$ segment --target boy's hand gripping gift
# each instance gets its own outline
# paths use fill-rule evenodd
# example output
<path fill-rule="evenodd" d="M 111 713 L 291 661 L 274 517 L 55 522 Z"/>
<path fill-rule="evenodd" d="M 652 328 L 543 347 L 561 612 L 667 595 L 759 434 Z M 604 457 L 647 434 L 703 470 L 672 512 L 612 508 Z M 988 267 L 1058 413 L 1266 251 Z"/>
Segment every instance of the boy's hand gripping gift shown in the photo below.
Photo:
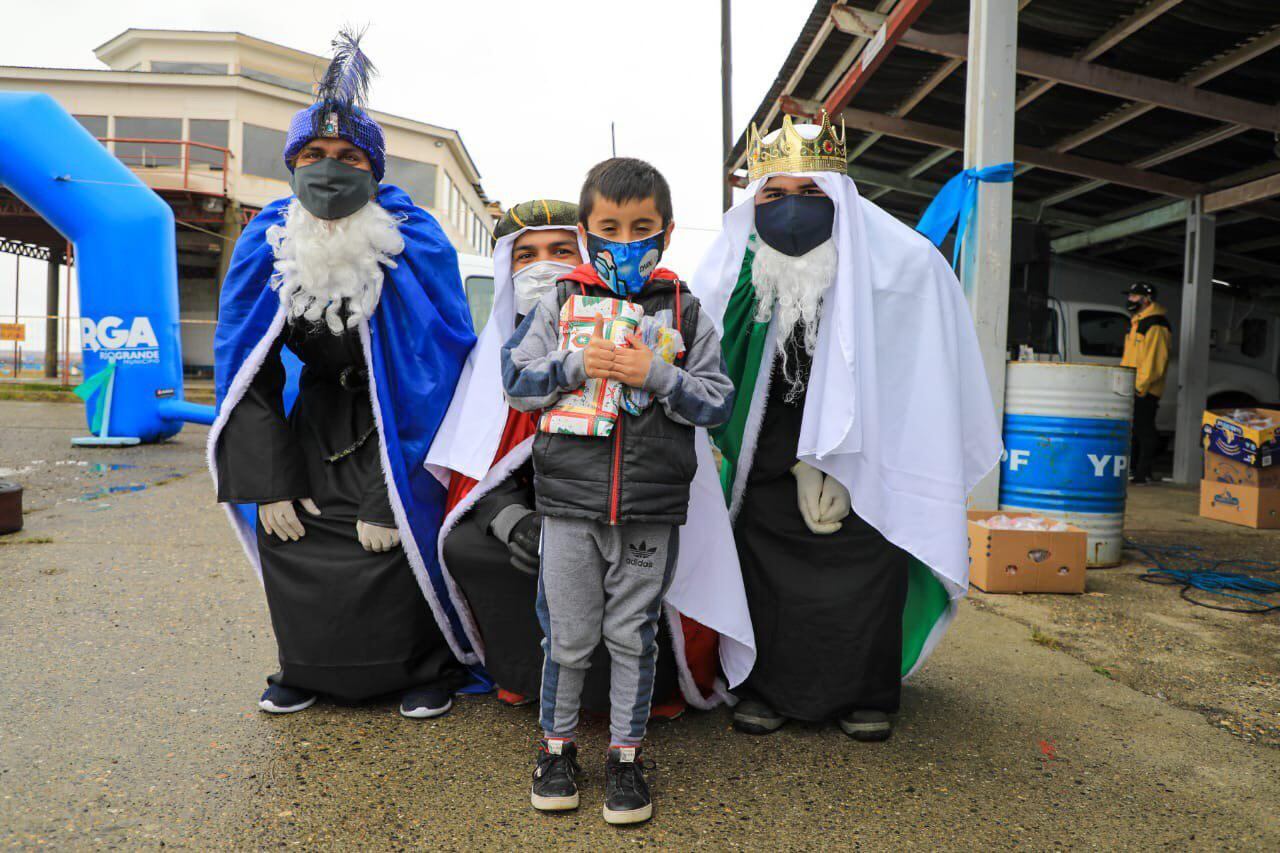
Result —
<path fill-rule="evenodd" d="M 653 317 L 645 317 L 643 308 L 639 304 L 612 298 L 575 294 L 566 301 L 561 311 L 559 349 L 573 351 L 585 349 L 592 337 L 597 317 L 604 319 L 604 337 L 620 348 L 629 346 L 629 337 L 635 333 L 656 356 L 671 364 L 685 351 L 681 334 L 671 327 L 663 311 Z M 644 390 L 625 386 L 616 379 L 589 378 L 580 389 L 567 393 L 553 406 L 544 411 L 539 423 L 541 432 L 607 437 L 611 435 L 621 410 L 637 416 L 652 402 L 652 396 Z"/>

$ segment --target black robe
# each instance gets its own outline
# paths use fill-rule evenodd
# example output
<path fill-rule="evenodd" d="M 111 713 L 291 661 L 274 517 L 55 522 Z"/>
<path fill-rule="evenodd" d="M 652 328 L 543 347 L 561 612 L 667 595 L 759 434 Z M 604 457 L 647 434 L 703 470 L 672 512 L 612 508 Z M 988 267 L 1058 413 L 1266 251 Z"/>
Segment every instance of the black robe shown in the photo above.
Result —
<path fill-rule="evenodd" d="M 909 557 L 853 512 L 833 535 L 816 535 L 807 528 L 797 505 L 797 482 L 793 474 L 806 393 L 791 394 L 791 383 L 782 375 L 780 355 L 773 365 L 767 404 L 735 527 L 735 536 L 757 644 L 756 666 L 742 688 L 743 695 L 754 694 L 785 717 L 805 721 L 821 721 L 859 710 L 898 711 L 902 654 L 902 618 L 907 589 Z M 794 334 L 788 346 L 789 369 L 807 381 L 811 360 L 795 343 Z"/>
<path fill-rule="evenodd" d="M 355 329 L 336 336 L 324 326 L 301 321 L 288 323 L 222 431 L 217 449 L 219 502 L 262 503 L 311 497 L 322 511 L 316 517 L 295 506 L 307 535 L 293 543 L 256 529 L 267 601 L 279 652 L 280 670 L 268 681 L 327 695 L 342 701 L 357 701 L 417 686 L 436 686 L 452 691 L 466 680 L 436 622 L 401 547 L 382 553 L 366 552 L 357 539 L 356 520 L 395 528 L 381 464 L 380 445 L 369 396 L 361 342 Z M 287 418 L 281 401 L 285 374 L 279 355 L 286 344 L 304 363 L 297 402 Z"/>
<path fill-rule="evenodd" d="M 527 463 L 478 500 L 444 539 L 444 558 L 451 575 L 466 597 L 486 646 L 485 667 L 499 687 L 535 699 L 539 696 L 543 662 L 542 633 L 536 614 L 537 579 L 512 567 L 508 548 L 489 531 L 491 523 L 501 510 L 513 504 L 531 508 L 534 503 L 531 463 Z M 602 641 L 591 657 L 591 668 L 584 685 L 581 708 L 590 712 L 607 713 L 609 709 L 609 655 Z M 654 692 L 660 702 L 677 690 L 677 676 L 667 619 L 659 619 L 659 653 Z"/>

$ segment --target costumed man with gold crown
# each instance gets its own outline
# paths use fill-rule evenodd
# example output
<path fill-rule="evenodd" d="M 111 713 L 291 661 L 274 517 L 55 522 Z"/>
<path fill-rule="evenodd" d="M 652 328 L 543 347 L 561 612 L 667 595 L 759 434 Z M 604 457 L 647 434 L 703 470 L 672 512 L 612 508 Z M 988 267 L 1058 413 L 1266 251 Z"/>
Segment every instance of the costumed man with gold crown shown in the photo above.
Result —
<path fill-rule="evenodd" d="M 393 693 L 406 717 L 423 718 L 444 714 L 468 675 L 462 664 L 477 661 L 435 550 L 446 490 L 421 467 L 475 339 L 453 249 L 437 222 L 396 186 L 381 184 L 385 165 L 384 132 L 362 107 L 372 67 L 354 35 L 342 33 L 314 104 L 294 115 L 283 154 L 294 194 L 265 206 L 239 237 L 222 291 L 215 346 L 218 415 L 209 435 L 209 462 L 221 501 L 264 585 L 279 655 L 279 671 L 272 675 L 258 705 L 269 713 L 296 713 L 323 697 L 349 703 Z"/>
<path fill-rule="evenodd" d="M 724 226 L 691 285 L 708 316 L 716 318 L 737 397 L 731 421 L 714 434 L 757 642 L 758 659 L 735 708 L 735 727 L 750 734 L 772 733 L 790 719 L 812 722 L 835 720 L 855 740 L 888 739 L 903 678 L 919 667 L 943 635 L 967 586 L 966 497 L 998 461 L 1002 445 L 967 301 L 948 263 L 927 239 L 860 196 L 847 171 L 845 142 L 824 114 L 820 125 L 794 124 L 787 115 L 780 129 L 762 139 L 753 125 L 748 137 L 749 181 L 746 197 L 724 215 Z"/>
<path fill-rule="evenodd" d="M 538 199 L 510 207 L 494 229 L 494 300 L 491 314 L 467 362 L 442 427 L 426 459 L 427 468 L 449 487 L 447 511 L 440 535 L 439 562 L 446 575 L 462 594 L 462 617 L 477 638 L 476 647 L 503 703 L 515 706 L 533 703 L 540 692 L 544 659 L 543 634 L 536 612 L 542 517 L 534 508 L 532 448 L 540 413 L 511 410 L 504 396 L 500 368 L 501 349 L 539 300 L 585 261 L 587 254 L 578 232 L 579 206 L 570 202 Z M 707 561 L 711 568 L 667 597 L 666 618 L 660 622 L 652 719 L 670 719 L 680 715 L 688 704 L 708 709 L 728 697 L 723 678 L 736 683 L 751 669 L 752 651 L 745 599 L 732 549 L 724 553 L 732 534 L 713 470 L 708 470 L 694 489 L 690 512 L 703 526 L 682 548 L 681 562 Z M 587 711 L 607 713 L 610 707 L 609 656 L 603 640 L 594 652 L 581 704 Z"/>

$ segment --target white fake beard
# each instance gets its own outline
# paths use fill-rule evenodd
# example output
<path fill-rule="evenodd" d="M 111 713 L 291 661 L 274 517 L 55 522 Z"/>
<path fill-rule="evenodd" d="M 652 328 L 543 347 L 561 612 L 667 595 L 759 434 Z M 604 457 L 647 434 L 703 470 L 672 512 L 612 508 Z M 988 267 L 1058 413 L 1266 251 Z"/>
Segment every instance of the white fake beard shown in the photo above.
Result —
<path fill-rule="evenodd" d="M 752 266 L 752 281 L 757 295 L 756 322 L 767 323 L 775 318 L 779 336 L 778 351 L 782 360 L 782 376 L 790 385 L 788 400 L 797 399 L 804 389 L 804 378 L 788 364 L 789 342 L 798 335 L 806 353 L 811 357 L 815 354 L 824 298 L 835 279 L 838 258 L 834 240 L 830 239 L 801 256 L 791 256 L 774 249 L 762 240 L 758 242 Z"/>
<path fill-rule="evenodd" d="M 352 215 L 336 220 L 324 220 L 311 214 L 294 198 L 285 213 L 283 225 L 273 225 L 267 229 L 266 238 L 276 258 L 271 281 L 290 317 L 325 323 L 332 333 L 339 334 L 371 315 L 379 300 L 383 281 L 383 267 L 396 268 L 394 257 L 404 250 L 404 242 L 397 219 L 373 200 Z M 345 302 L 347 315 L 344 324 L 341 310 Z"/>

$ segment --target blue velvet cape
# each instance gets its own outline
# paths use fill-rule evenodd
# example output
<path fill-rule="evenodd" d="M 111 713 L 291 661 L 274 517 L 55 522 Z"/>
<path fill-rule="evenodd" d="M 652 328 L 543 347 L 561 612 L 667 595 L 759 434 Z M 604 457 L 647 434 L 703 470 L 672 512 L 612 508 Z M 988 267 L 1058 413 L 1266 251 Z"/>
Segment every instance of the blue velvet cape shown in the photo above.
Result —
<path fill-rule="evenodd" d="M 422 465 L 451 400 L 466 356 L 476 341 L 454 250 L 436 220 L 412 202 L 403 189 L 383 184 L 376 202 L 399 220 L 405 247 L 394 268 L 385 268 L 381 298 L 369 321 L 372 374 L 393 482 L 427 576 L 447 623 L 439 626 L 466 655 L 472 651 L 438 562 L 437 539 L 444 512 L 446 490 Z M 269 330 L 280 306 L 277 292 L 269 286 L 275 257 L 265 235 L 271 225 L 281 224 L 292 197 L 272 202 L 248 224 L 238 241 L 221 293 L 219 317 L 214 339 L 216 398 L 219 413 L 237 374 Z M 285 410 L 289 412 L 296 397 L 300 362 L 286 347 L 281 354 L 289 378 L 285 394 Z M 237 509 L 252 530 L 258 514 L 254 505 L 240 505 Z"/>

